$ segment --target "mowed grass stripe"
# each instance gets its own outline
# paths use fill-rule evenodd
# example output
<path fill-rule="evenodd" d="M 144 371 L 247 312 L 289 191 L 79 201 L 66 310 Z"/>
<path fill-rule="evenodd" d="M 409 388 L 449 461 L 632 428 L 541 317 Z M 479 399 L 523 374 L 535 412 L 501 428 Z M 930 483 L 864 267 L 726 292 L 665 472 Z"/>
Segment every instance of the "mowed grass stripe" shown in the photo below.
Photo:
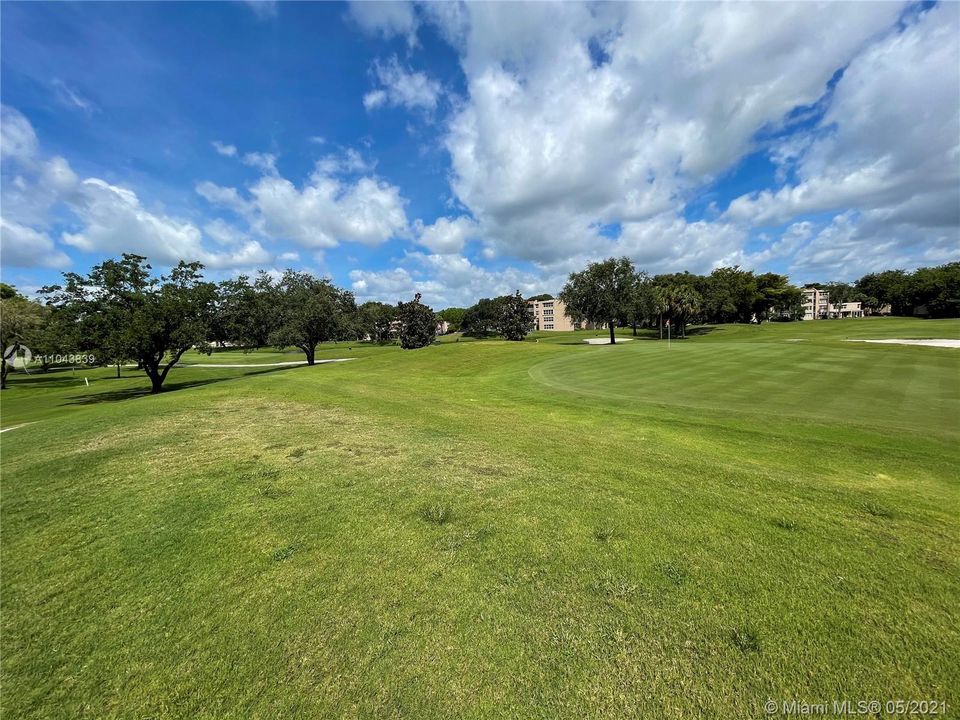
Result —
<path fill-rule="evenodd" d="M 545 384 L 572 392 L 619 400 L 629 397 L 639 402 L 664 403 L 756 413 L 786 413 L 795 416 L 919 431 L 929 430 L 931 415 L 944 433 L 957 434 L 959 419 L 955 403 L 938 393 L 941 385 L 955 386 L 959 381 L 956 362 L 944 357 L 921 357 L 890 348 L 886 357 L 865 351 L 820 346 L 813 352 L 790 345 L 752 344 L 687 344 L 661 354 L 647 349 L 647 342 L 620 348 L 596 348 L 595 354 L 560 357 L 531 368 L 531 377 Z"/>

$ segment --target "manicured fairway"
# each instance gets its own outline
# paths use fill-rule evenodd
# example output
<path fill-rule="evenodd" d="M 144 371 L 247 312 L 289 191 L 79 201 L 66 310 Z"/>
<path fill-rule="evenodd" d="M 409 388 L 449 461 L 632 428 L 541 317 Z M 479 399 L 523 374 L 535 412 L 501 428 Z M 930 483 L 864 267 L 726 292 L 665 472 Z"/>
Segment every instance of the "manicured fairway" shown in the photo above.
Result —
<path fill-rule="evenodd" d="M 358 357 L 351 363 L 275 369 L 184 368 L 172 371 L 173 392 L 143 396 L 147 381 L 130 370 L 116 381 L 108 370 L 93 371 L 89 388 L 65 372 L 15 379 L 2 396 L 3 427 L 32 422 L 2 435 L 2 714 L 15 718 L 555 717 L 762 717 L 766 699 L 940 699 L 954 716 L 960 703 L 960 350 L 846 343 L 845 338 L 960 337 L 960 322 L 886 319 L 708 328 L 670 348 L 647 338 L 616 346 L 586 346 L 591 333 L 539 335 L 524 343 L 448 341 L 420 351 L 350 345 L 324 348 L 322 357 Z M 295 359 L 295 354 L 219 354 L 224 363 Z"/>

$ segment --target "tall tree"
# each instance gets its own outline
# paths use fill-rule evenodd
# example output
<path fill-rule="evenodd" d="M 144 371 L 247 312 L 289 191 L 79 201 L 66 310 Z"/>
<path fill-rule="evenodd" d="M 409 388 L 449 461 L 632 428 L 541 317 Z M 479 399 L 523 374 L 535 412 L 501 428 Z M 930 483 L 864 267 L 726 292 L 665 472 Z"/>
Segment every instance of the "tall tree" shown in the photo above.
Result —
<path fill-rule="evenodd" d="M 369 338 L 371 341 L 382 344 L 390 341 L 394 335 L 393 325 L 396 318 L 396 307 L 385 303 L 370 301 L 359 306 L 357 314 L 357 337 L 361 340 Z"/>
<path fill-rule="evenodd" d="M 308 365 L 314 365 L 316 348 L 320 343 L 349 338 L 356 310 L 353 294 L 335 286 L 327 279 L 319 279 L 305 272 L 287 270 L 276 285 L 272 294 L 273 320 L 274 327 L 268 341 L 279 348 L 294 346 L 304 352 Z"/>
<path fill-rule="evenodd" d="M 753 273 L 736 267 L 718 267 L 708 277 L 702 293 L 703 311 L 709 322 L 725 323 L 749 321 L 754 311 L 754 304 L 757 298 L 757 283 Z"/>
<path fill-rule="evenodd" d="M 154 278 L 144 256 L 124 253 L 120 260 L 108 260 L 93 267 L 87 276 L 65 272 L 65 284 L 44 289 L 54 306 L 77 322 L 78 337 L 85 338 L 86 346 L 101 355 L 135 358 L 150 380 L 152 393 L 159 393 L 168 374 L 188 349 L 193 348 L 209 353 L 208 335 L 213 316 L 216 291 L 214 284 L 203 281 L 200 263 L 180 263 L 166 276 Z"/>
<path fill-rule="evenodd" d="M 522 297 L 518 289 L 515 295 L 507 296 L 501 299 L 500 308 L 499 333 L 506 339 L 512 341 L 522 341 L 532 326 L 532 317 L 526 301 Z"/>
<path fill-rule="evenodd" d="M 608 324 L 611 345 L 616 343 L 615 328 L 619 320 L 624 320 L 630 316 L 633 291 L 636 280 L 634 266 L 628 258 L 621 257 L 590 264 L 586 269 L 578 273 L 571 273 L 560 294 L 560 299 L 566 306 L 568 315 L 577 321 L 585 320 L 597 324 L 604 323 Z"/>
<path fill-rule="evenodd" d="M 218 289 L 218 297 L 216 327 L 222 339 L 251 348 L 265 347 L 270 344 L 270 335 L 276 328 L 277 314 L 274 307 L 276 292 L 272 278 L 265 271 L 260 271 L 252 284 L 248 276 L 242 274 L 237 278 L 221 282 Z"/>
<path fill-rule="evenodd" d="M 637 335 L 637 330 L 639 326 L 655 323 L 658 312 L 656 302 L 653 283 L 647 273 L 639 270 L 636 274 L 629 309 L 627 320 L 632 327 L 633 335 Z"/>
<path fill-rule="evenodd" d="M 465 311 L 460 327 L 464 335 L 475 337 L 485 337 L 500 333 L 502 312 L 503 297 L 496 298 L 483 298 Z"/>
<path fill-rule="evenodd" d="M 702 298 L 698 291 L 691 284 L 681 282 L 668 285 L 662 288 L 662 301 L 665 309 L 663 313 L 673 327 L 679 330 L 679 337 L 685 338 L 686 327 L 701 310 Z"/>
<path fill-rule="evenodd" d="M 400 341 L 402 349 L 416 349 L 430 345 L 436 337 L 436 316 L 432 309 L 421 303 L 421 293 L 416 293 L 414 300 L 404 303 L 398 303 L 397 314 Z"/>
<path fill-rule="evenodd" d="M 10 285 L 5 285 L 12 293 L 5 290 L 0 298 L 0 350 L 3 354 L 0 360 L 0 389 L 6 389 L 8 374 L 15 359 L 24 347 L 28 347 L 27 338 L 42 325 L 46 315 L 50 312 L 45 307 L 20 295 Z"/>

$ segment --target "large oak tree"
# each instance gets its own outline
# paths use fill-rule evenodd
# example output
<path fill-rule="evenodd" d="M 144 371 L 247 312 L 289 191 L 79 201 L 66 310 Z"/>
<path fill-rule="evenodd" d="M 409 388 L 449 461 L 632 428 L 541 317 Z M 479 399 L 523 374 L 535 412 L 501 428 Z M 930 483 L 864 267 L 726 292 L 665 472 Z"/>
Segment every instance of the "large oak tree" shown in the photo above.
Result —
<path fill-rule="evenodd" d="M 585 270 L 577 273 L 571 273 L 559 296 L 561 301 L 566 305 L 567 314 L 576 321 L 586 320 L 598 325 L 604 323 L 608 325 L 611 345 L 616 343 L 615 328 L 619 320 L 626 320 L 631 317 L 637 279 L 636 271 L 628 258 L 622 257 L 589 264 Z"/>
<path fill-rule="evenodd" d="M 327 279 L 316 278 L 308 273 L 287 270 L 274 288 L 272 295 L 274 311 L 274 329 L 270 335 L 270 343 L 280 348 L 293 345 L 303 351 L 308 365 L 315 365 L 316 346 L 323 342 L 348 339 L 353 330 L 356 308 L 353 294 L 335 286 Z"/>
<path fill-rule="evenodd" d="M 133 254 L 123 254 L 120 260 L 107 260 L 93 267 L 87 276 L 65 272 L 63 285 L 43 289 L 54 306 L 72 321 L 81 348 L 91 350 L 109 359 L 129 358 L 137 361 L 151 381 L 151 392 L 159 393 L 169 372 L 187 350 L 193 348 L 210 353 L 208 338 L 213 317 L 216 294 L 216 286 L 202 279 L 202 264 L 181 262 L 165 276 L 155 277 L 145 257 Z"/>

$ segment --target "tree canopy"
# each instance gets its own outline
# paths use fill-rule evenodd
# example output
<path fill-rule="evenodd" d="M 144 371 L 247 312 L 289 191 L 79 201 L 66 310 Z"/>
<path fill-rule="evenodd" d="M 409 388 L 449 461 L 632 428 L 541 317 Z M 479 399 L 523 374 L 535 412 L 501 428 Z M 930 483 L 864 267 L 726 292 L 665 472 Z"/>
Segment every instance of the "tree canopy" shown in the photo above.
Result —
<path fill-rule="evenodd" d="M 560 294 L 560 299 L 566 306 L 567 314 L 577 321 L 586 320 L 595 324 L 608 324 L 611 345 L 616 342 L 615 328 L 619 320 L 625 321 L 631 317 L 637 280 L 636 272 L 632 263 L 627 257 L 609 259 L 588 265 L 586 269 L 577 273 L 571 273 Z"/>
<path fill-rule="evenodd" d="M 308 365 L 315 365 L 316 346 L 323 342 L 349 339 L 356 310 L 353 294 L 334 286 L 327 278 L 316 278 L 309 273 L 287 270 L 270 294 L 274 310 L 274 328 L 269 337 L 269 343 L 281 349 L 287 346 L 295 346 L 304 352 Z"/>
<path fill-rule="evenodd" d="M 46 288 L 44 292 L 58 310 L 73 320 L 84 345 L 104 356 L 135 359 L 149 377 L 152 393 L 160 392 L 168 373 L 186 351 L 192 347 L 210 353 L 208 338 L 215 307 L 216 287 L 202 278 L 200 264 L 181 262 L 165 276 L 154 278 L 145 257 L 133 254 L 124 254 L 120 260 L 108 260 L 93 267 L 88 276 L 65 272 L 65 285 Z"/>
<path fill-rule="evenodd" d="M 436 336 L 436 316 L 432 309 L 421 303 L 421 294 L 417 292 L 413 300 L 405 303 L 398 303 L 396 314 L 399 326 L 399 336 L 402 349 L 416 349 L 428 346 L 433 342 Z"/>

